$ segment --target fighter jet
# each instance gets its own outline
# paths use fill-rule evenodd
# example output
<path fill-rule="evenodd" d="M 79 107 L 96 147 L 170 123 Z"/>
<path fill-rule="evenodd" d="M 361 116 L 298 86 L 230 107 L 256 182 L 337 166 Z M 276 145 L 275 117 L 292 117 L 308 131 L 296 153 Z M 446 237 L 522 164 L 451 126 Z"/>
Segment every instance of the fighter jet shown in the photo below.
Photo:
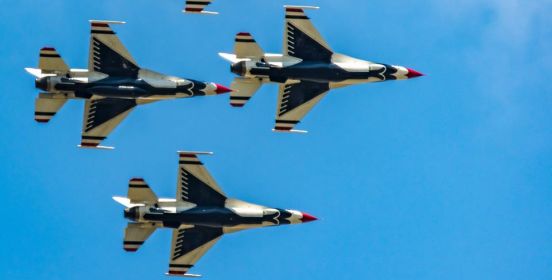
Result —
<path fill-rule="evenodd" d="M 204 254 L 225 234 L 243 230 L 263 227 L 307 223 L 318 219 L 301 211 L 266 207 L 228 198 L 215 181 L 199 159 L 197 155 L 213 153 L 199 152 L 179 152 L 179 164 L 177 174 L 176 199 L 163 199 L 156 196 L 144 179 L 140 178 L 134 178 L 129 181 L 128 197 L 113 197 L 113 199 L 125 207 L 124 217 L 130 220 L 125 231 L 123 246 L 124 250 L 131 252 L 137 251 L 157 228 L 167 228 L 172 229 L 172 240 L 168 276 L 187 276 L 192 277 L 200 275 L 187 273 Z"/>
<path fill-rule="evenodd" d="M 140 67 L 132 57 L 111 28 L 109 24 L 123 24 L 124 22 L 92 20 L 89 52 L 88 69 L 70 69 L 54 48 L 48 47 L 41 48 L 38 68 L 24 69 L 35 77 L 35 87 L 43 91 L 36 99 L 35 106 L 35 121 L 43 123 L 48 122 L 69 99 L 85 99 L 81 147 L 86 148 L 112 148 L 99 145 L 122 120 L 138 105 L 169 99 L 221 94 L 232 90 L 220 85 L 165 75 Z"/>
<path fill-rule="evenodd" d="M 183 12 L 185 13 L 194 14 L 198 14 L 215 15 L 219 13 L 217 12 L 207 11 L 203 10 L 213 1 L 211 0 L 187 0 Z"/>
<path fill-rule="evenodd" d="M 283 54 L 266 54 L 249 33 L 241 32 L 236 35 L 235 40 L 234 54 L 220 53 L 220 56 L 232 63 L 231 71 L 240 77 L 236 78 L 230 87 L 235 91 L 230 96 L 230 102 L 232 106 L 241 107 L 255 94 L 262 84 L 270 82 L 279 83 L 278 101 L 274 131 L 281 132 L 307 132 L 293 129 L 316 104 L 332 89 L 363 83 L 410 79 L 422 76 L 419 72 L 405 67 L 365 61 L 334 52 L 315 28 L 303 10 L 308 9 L 318 9 L 318 7 L 302 6 L 285 6 L 285 18 Z"/>

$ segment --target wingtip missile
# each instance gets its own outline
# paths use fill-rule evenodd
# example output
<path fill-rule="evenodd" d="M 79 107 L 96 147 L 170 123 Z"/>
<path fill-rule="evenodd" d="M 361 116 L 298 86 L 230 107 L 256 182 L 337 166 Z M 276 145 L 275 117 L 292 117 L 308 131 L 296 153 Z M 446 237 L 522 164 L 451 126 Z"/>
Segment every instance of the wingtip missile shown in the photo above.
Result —
<path fill-rule="evenodd" d="M 287 8 L 296 9 L 304 9 L 317 10 L 321 8 L 317 6 L 309 6 L 293 5 L 284 5 L 284 8 L 289 9 Z"/>
<path fill-rule="evenodd" d="M 205 151 L 177 151 L 178 154 L 182 154 L 199 155 L 214 155 L 214 153 L 213 152 Z"/>
<path fill-rule="evenodd" d="M 182 12 L 187 14 L 191 14 L 208 15 L 218 15 L 219 13 L 220 12 L 208 11 L 192 11 L 187 9 L 183 9 Z"/>
<path fill-rule="evenodd" d="M 168 272 L 164 274 L 171 277 L 175 277 L 192 278 L 198 278 L 202 277 L 202 275 L 196 274 L 179 274 Z"/>
<path fill-rule="evenodd" d="M 88 21 L 91 23 L 96 23 L 113 24 L 126 24 L 126 22 L 124 21 L 105 20 L 98 20 L 92 19 Z"/>
<path fill-rule="evenodd" d="M 109 150 L 114 150 L 115 148 L 116 147 L 108 146 L 98 146 L 86 145 L 80 144 L 82 145 L 77 145 L 78 148 L 87 149 L 92 149 Z"/>
<path fill-rule="evenodd" d="M 275 128 L 271 130 L 274 132 L 283 133 L 287 133 L 302 134 L 306 134 L 309 132 L 305 130 L 293 130 L 295 129 L 290 130 L 278 129 Z"/>

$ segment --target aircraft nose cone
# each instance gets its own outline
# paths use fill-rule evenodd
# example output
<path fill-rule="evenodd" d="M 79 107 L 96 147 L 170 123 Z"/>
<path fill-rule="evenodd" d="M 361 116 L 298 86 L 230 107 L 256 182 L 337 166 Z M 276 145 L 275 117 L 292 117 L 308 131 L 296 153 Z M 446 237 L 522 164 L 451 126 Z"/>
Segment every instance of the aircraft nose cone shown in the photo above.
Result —
<path fill-rule="evenodd" d="M 218 94 L 222 94 L 226 93 L 231 92 L 233 91 L 231 89 L 226 87 L 219 84 L 215 84 L 216 86 L 215 92 Z"/>
<path fill-rule="evenodd" d="M 319 219 L 307 213 L 304 213 L 303 211 L 301 221 L 304 223 L 310 222 L 318 220 Z"/>
<path fill-rule="evenodd" d="M 406 76 L 410 79 L 410 78 L 414 78 L 423 76 L 425 75 L 415 70 L 408 68 L 407 67 L 408 73 Z"/>

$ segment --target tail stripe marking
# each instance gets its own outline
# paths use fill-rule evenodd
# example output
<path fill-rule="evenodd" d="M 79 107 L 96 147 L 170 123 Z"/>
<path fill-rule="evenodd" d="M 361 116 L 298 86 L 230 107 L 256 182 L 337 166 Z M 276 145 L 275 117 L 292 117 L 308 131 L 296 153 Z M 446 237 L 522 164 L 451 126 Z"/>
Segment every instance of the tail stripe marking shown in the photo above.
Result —
<path fill-rule="evenodd" d="M 100 23 L 95 22 L 91 23 L 91 34 L 102 34 L 115 35 L 116 33 L 110 28 L 109 24 L 105 23 Z"/>
<path fill-rule="evenodd" d="M 35 116 L 53 116 L 57 113 L 55 112 L 35 112 Z"/>
<path fill-rule="evenodd" d="M 199 13 L 203 11 L 206 6 L 210 4 L 211 0 L 196 0 L 192 1 L 186 1 L 186 5 L 185 10 L 186 12 Z"/>
<path fill-rule="evenodd" d="M 302 8 L 286 8 L 286 14 L 285 18 L 288 19 L 295 19 L 308 20 L 309 18 L 310 17 L 306 16 Z"/>

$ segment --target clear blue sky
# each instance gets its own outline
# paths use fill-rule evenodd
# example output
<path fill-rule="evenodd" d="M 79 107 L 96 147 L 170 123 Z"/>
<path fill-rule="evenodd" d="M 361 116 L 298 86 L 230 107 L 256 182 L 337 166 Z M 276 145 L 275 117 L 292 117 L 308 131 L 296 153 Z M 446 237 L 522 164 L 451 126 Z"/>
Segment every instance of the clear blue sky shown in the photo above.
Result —
<path fill-rule="evenodd" d="M 234 33 L 249 30 L 268 52 L 281 52 L 283 5 L 289 1 L 219 0 L 210 7 L 222 13 L 214 17 L 187 16 L 180 13 L 184 0 L 95 0 L 69 1 L 3 0 L 0 15 L 0 72 L 2 79 L 0 86 L 0 192 L 3 214 L 0 236 L 0 279 L 162 279 L 167 267 L 171 231 L 157 231 L 136 255 L 122 251 L 123 210 L 110 196 L 126 194 L 128 178 L 142 175 L 160 196 L 175 196 L 177 149 L 215 151 L 215 156 L 203 160 L 228 195 L 268 206 L 302 209 L 322 219 L 312 224 L 256 230 L 226 236 L 192 270 L 210 279 L 552 279 L 552 88 L 549 77 L 552 70 L 552 1 L 493 0 L 299 1 L 293 4 L 320 5 L 322 9 L 308 13 L 335 51 L 364 59 L 408 66 L 427 74 L 422 79 L 358 86 L 335 90 L 297 127 L 311 131 L 306 135 L 272 134 L 277 86 L 265 86 L 242 111 L 229 107 L 228 95 L 154 103 L 135 110 L 104 144 L 117 146 L 115 151 L 79 150 L 83 101 L 72 101 L 46 126 L 33 121 L 34 101 L 37 91 L 23 68 L 37 65 L 39 47 L 54 45 L 71 67 L 86 68 L 90 19 L 126 20 L 129 24 L 114 27 L 140 66 L 169 74 L 229 84 L 233 78 L 227 63 L 217 56 L 218 51 L 232 51 Z"/>

